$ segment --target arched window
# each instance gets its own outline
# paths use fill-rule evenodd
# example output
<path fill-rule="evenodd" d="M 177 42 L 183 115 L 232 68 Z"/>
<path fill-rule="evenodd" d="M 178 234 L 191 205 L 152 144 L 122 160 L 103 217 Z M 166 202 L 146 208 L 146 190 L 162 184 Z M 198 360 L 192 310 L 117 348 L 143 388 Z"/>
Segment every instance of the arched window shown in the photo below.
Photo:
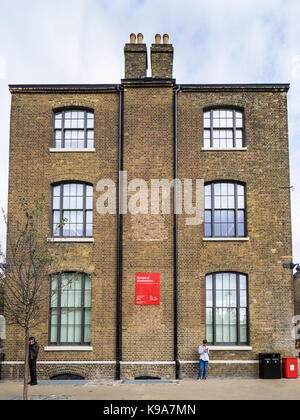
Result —
<path fill-rule="evenodd" d="M 248 280 L 246 275 L 232 272 L 221 272 L 207 275 L 206 278 L 206 336 L 209 343 L 216 345 L 247 345 L 249 340 L 248 337 Z"/>
<path fill-rule="evenodd" d="M 205 230 L 205 237 L 246 237 L 246 202 L 245 185 L 238 182 L 233 182 L 219 181 L 205 184 L 205 218 L 204 222 Z"/>
<path fill-rule="evenodd" d="M 67 182 L 52 186 L 52 237 L 92 237 L 93 225 L 93 186 L 88 184 L 72 182 L 68 183 Z"/>
<path fill-rule="evenodd" d="M 64 148 L 68 149 L 73 148 L 77 149 L 80 148 L 86 148 L 90 149 L 94 147 L 94 113 L 91 111 L 79 109 L 68 109 L 54 113 L 54 148 Z"/>
<path fill-rule="evenodd" d="M 240 148 L 244 146 L 244 118 L 243 111 L 230 108 L 224 108 L 222 109 L 211 109 L 204 112 L 203 117 L 203 128 L 204 126 L 203 135 L 204 137 L 203 142 L 204 148 Z"/>
<path fill-rule="evenodd" d="M 50 299 L 49 344 L 56 345 L 64 345 L 69 344 L 86 345 L 90 344 L 91 314 L 91 277 L 83 273 L 69 272 L 51 276 Z"/>

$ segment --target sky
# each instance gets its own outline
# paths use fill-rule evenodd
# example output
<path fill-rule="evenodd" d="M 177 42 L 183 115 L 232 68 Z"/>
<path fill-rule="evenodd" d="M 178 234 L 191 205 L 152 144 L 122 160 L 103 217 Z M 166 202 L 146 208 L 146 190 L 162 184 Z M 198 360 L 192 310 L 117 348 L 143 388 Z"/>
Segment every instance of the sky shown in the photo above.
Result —
<path fill-rule="evenodd" d="M 10 101 L 9 84 L 42 84 L 119 83 L 124 76 L 124 44 L 129 42 L 129 34 L 142 32 L 146 45 L 152 44 L 156 33 L 168 33 L 175 50 L 173 75 L 179 83 L 291 83 L 288 98 L 291 183 L 293 246 L 293 262 L 300 262 L 300 163 L 300 45 L 300 0 L 292 0 L 98 0 L 0 0 L 0 207 L 6 209 L 7 204 L 9 131 Z M 0 242 L 3 247 L 5 235 L 5 224 L 0 222 Z"/>

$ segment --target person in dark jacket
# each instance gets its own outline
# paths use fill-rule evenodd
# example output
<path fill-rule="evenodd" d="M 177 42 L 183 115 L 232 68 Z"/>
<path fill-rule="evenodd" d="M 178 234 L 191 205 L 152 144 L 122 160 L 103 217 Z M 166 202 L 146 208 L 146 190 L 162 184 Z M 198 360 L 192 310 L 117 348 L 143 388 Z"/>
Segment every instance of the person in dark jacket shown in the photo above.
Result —
<path fill-rule="evenodd" d="M 35 339 L 35 337 L 30 337 L 29 340 L 29 363 L 30 373 L 31 379 L 29 383 L 31 385 L 37 385 L 37 381 L 36 364 L 37 358 L 38 356 L 39 346 Z"/>

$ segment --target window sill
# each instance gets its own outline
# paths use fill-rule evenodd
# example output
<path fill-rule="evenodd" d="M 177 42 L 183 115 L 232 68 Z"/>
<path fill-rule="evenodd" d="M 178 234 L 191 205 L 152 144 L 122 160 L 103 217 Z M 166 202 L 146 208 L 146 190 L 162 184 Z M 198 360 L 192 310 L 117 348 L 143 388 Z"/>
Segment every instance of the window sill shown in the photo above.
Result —
<path fill-rule="evenodd" d="M 208 238 L 203 238 L 203 241 L 207 241 L 224 242 L 233 241 L 237 242 L 242 241 L 248 241 L 251 239 L 248 237 L 215 237 L 211 238 L 207 237 Z"/>
<path fill-rule="evenodd" d="M 60 148 L 51 148 L 50 147 L 49 152 L 54 153 L 52 152 L 61 153 L 80 152 L 82 153 L 89 152 L 87 153 L 94 152 L 95 152 L 95 148 Z"/>
<path fill-rule="evenodd" d="M 206 148 L 204 147 L 200 150 L 205 151 L 210 151 L 214 152 L 223 151 L 221 152 L 228 151 L 247 151 L 247 147 L 235 148 Z"/>
<path fill-rule="evenodd" d="M 94 238 L 90 237 L 92 238 L 62 238 L 56 237 L 58 238 L 53 237 L 51 238 L 47 238 L 47 242 L 64 242 L 62 243 L 68 242 L 72 242 L 77 243 L 75 242 L 88 243 L 92 243 L 94 242 Z"/>
<path fill-rule="evenodd" d="M 252 346 L 209 346 L 210 351 L 211 350 L 230 351 L 248 351 L 252 350 Z"/>
<path fill-rule="evenodd" d="M 46 346 L 48 347 L 44 347 L 44 351 L 93 351 L 93 347 L 89 346 Z"/>

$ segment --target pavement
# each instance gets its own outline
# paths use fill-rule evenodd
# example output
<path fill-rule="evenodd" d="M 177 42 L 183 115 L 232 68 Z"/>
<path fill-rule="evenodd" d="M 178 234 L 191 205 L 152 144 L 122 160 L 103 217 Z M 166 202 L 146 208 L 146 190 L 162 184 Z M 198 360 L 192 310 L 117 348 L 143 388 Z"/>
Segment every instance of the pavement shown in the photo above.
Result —
<path fill-rule="evenodd" d="M 131 381 L 127 380 L 116 381 L 108 379 L 90 380 L 38 381 L 38 385 L 29 387 L 29 399 L 34 400 L 104 400 L 108 401 L 121 400 L 155 400 L 159 401 L 168 400 L 175 400 L 179 401 L 188 400 L 300 400 L 300 379 L 282 379 L 234 378 L 209 378 L 205 380 L 190 379 L 162 381 L 158 380 L 147 381 L 135 380 Z M 0 383 L 0 400 L 18 400 L 22 399 L 23 382 L 18 380 L 11 381 L 3 379 Z"/>

